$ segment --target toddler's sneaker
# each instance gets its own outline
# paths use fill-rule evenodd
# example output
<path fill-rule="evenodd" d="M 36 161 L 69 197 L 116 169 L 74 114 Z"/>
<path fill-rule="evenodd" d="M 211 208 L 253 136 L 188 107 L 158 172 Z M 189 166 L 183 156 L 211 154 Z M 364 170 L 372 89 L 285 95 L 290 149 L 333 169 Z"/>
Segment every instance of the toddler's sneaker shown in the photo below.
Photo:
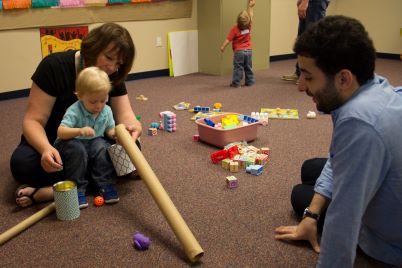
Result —
<path fill-rule="evenodd" d="M 81 209 L 87 208 L 88 206 L 87 198 L 86 197 L 84 192 L 78 191 L 78 195 L 79 207 Z"/>
<path fill-rule="evenodd" d="M 100 195 L 102 195 L 104 199 L 105 203 L 110 204 L 119 202 L 119 199 L 117 191 L 114 189 L 113 185 L 105 185 L 107 186 L 103 186 L 100 190 Z"/>

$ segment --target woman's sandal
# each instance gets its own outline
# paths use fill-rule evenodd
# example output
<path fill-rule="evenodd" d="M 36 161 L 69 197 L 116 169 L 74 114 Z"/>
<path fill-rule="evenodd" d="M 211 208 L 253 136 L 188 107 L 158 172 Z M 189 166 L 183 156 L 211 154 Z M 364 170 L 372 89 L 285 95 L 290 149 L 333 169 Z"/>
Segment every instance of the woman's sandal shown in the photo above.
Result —
<path fill-rule="evenodd" d="M 28 198 L 31 202 L 32 203 L 24 207 L 26 207 L 32 205 L 37 203 L 37 202 L 34 197 L 35 193 L 41 188 L 36 188 L 32 186 L 27 184 L 23 184 L 17 188 L 15 193 L 16 197 L 16 198 L 20 198 L 24 197 Z M 31 194 L 27 195 L 19 195 L 19 192 L 24 189 L 29 187 L 32 188 L 34 188 L 34 190 Z M 17 204 L 19 205 L 18 202 Z"/>

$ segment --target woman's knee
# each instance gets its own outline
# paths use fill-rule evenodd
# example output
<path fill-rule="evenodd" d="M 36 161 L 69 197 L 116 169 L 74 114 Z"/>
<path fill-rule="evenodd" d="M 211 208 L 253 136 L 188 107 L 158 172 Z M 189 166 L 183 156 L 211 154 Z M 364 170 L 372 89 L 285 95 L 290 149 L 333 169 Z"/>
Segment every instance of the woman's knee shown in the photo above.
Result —
<path fill-rule="evenodd" d="M 20 182 L 25 183 L 27 179 L 32 177 L 39 172 L 41 168 L 40 165 L 40 156 L 32 147 L 23 145 L 19 145 L 12 154 L 10 160 L 10 169 L 15 179 Z"/>

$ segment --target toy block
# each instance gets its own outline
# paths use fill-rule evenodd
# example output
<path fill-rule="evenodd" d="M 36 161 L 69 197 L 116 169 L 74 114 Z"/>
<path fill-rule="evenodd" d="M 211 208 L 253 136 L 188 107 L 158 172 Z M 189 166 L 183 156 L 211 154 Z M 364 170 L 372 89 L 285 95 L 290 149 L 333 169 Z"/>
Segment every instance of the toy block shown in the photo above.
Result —
<path fill-rule="evenodd" d="M 260 149 L 260 153 L 265 154 L 269 156 L 270 154 L 270 149 L 267 147 L 263 147 Z"/>
<path fill-rule="evenodd" d="M 226 176 L 227 187 L 231 189 L 237 188 L 238 186 L 238 181 L 236 177 L 234 176 L 228 176 L 227 178 Z"/>
<path fill-rule="evenodd" d="M 215 124 L 212 120 L 208 118 L 204 118 L 204 122 L 209 126 L 214 127 L 215 125 Z"/>
<path fill-rule="evenodd" d="M 230 170 L 230 164 L 231 160 L 227 158 L 225 160 L 224 158 L 221 162 L 222 168 L 227 169 L 225 170 Z"/>
<path fill-rule="evenodd" d="M 225 125 L 224 124 L 223 129 L 232 129 L 237 128 L 238 125 L 233 124 L 231 125 Z"/>
<path fill-rule="evenodd" d="M 163 128 L 165 131 L 172 132 L 176 131 L 176 114 L 170 111 L 164 111 L 159 114 L 160 116 L 163 120 Z"/>
<path fill-rule="evenodd" d="M 149 128 L 148 131 L 148 135 L 152 136 L 156 136 L 157 134 L 157 129 L 155 128 Z"/>
<path fill-rule="evenodd" d="M 228 156 L 231 160 L 232 159 L 237 155 L 239 154 L 239 151 L 238 146 L 234 145 L 236 146 L 233 146 L 228 149 L 227 148 Z"/>
<path fill-rule="evenodd" d="M 210 107 L 202 107 L 197 105 L 197 107 L 196 105 L 193 109 L 194 112 L 208 112 L 210 111 Z"/>
<path fill-rule="evenodd" d="M 246 167 L 246 162 L 244 158 L 240 157 L 239 159 L 233 160 L 234 161 L 238 163 L 239 170 L 240 169 L 245 169 Z"/>
<path fill-rule="evenodd" d="M 158 122 L 153 122 L 150 124 L 150 128 L 154 128 L 159 129 L 159 128 L 161 124 Z"/>
<path fill-rule="evenodd" d="M 234 173 L 239 171 L 239 163 L 235 161 L 230 161 L 230 163 L 228 164 L 230 164 L 229 168 L 230 172 L 233 172 Z"/>
<path fill-rule="evenodd" d="M 216 102 L 218 103 L 214 103 L 213 107 L 216 109 L 221 109 L 222 107 L 222 103 Z"/>
<path fill-rule="evenodd" d="M 258 119 L 252 118 L 251 116 L 243 115 L 239 115 L 239 119 L 248 123 L 253 123 L 258 122 Z"/>
<path fill-rule="evenodd" d="M 267 165 L 268 159 L 268 155 L 264 154 L 259 154 L 256 156 L 255 163 L 259 165 L 263 165 L 263 167 L 266 163 Z"/>
<path fill-rule="evenodd" d="M 257 153 L 261 150 L 256 147 L 251 145 L 250 145 L 246 147 L 248 148 L 247 149 L 250 151 L 254 151 L 252 152 Z"/>
<path fill-rule="evenodd" d="M 252 165 L 255 165 L 255 158 L 251 157 L 246 157 L 246 161 L 245 162 L 246 168 Z"/>
<path fill-rule="evenodd" d="M 246 167 L 246 172 L 256 176 L 261 175 L 263 171 L 263 166 L 259 165 L 251 165 Z"/>
<path fill-rule="evenodd" d="M 228 115 L 221 119 L 221 120 L 223 128 L 225 128 L 227 126 L 233 126 L 234 124 L 235 128 L 239 123 L 239 120 L 237 116 L 235 115 Z"/>
<path fill-rule="evenodd" d="M 194 136 L 193 134 L 192 140 L 195 141 L 199 141 L 200 139 L 200 138 L 199 134 L 195 134 Z"/>
<path fill-rule="evenodd" d="M 216 164 L 220 161 L 224 159 L 228 158 L 228 153 L 226 149 L 222 150 L 221 150 L 217 152 L 211 154 L 210 157 L 213 163 Z"/>

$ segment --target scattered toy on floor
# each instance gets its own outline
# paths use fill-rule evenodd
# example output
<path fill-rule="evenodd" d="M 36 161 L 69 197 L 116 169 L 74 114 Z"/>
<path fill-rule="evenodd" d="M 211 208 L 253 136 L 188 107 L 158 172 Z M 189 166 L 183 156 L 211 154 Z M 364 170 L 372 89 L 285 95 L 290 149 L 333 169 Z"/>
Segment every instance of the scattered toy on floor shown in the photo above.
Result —
<path fill-rule="evenodd" d="M 313 111 L 309 111 L 307 114 L 307 118 L 309 119 L 313 119 L 316 118 L 316 113 Z"/>
<path fill-rule="evenodd" d="M 149 248 L 150 244 L 150 239 L 144 235 L 139 232 L 136 232 L 133 236 L 133 243 L 134 247 L 138 250 L 146 250 Z"/>
<path fill-rule="evenodd" d="M 144 101 L 148 100 L 148 98 L 143 95 L 140 95 L 136 97 L 137 100 Z"/>
<path fill-rule="evenodd" d="M 97 207 L 103 206 L 104 204 L 104 198 L 101 196 L 96 196 L 94 199 L 94 205 Z"/>

